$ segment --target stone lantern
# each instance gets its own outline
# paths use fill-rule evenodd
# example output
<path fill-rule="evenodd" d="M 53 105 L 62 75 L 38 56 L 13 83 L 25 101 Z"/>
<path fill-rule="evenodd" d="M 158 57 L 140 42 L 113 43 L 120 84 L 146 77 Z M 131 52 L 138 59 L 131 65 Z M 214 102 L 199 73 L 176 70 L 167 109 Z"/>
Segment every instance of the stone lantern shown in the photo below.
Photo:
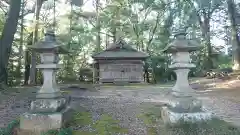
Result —
<path fill-rule="evenodd" d="M 177 78 L 176 82 L 173 88 L 172 89 L 172 94 L 171 92 L 172 99 L 169 104 L 168 106 L 163 107 L 161 114 L 164 122 L 171 125 L 172 124 L 177 124 L 180 120 L 187 121 L 191 121 L 193 122 L 203 120 L 211 119 L 212 115 L 211 113 L 207 113 L 202 110 L 202 106 L 201 102 L 193 97 L 192 95 L 194 91 L 190 86 L 188 80 L 188 74 L 190 70 L 190 69 L 195 67 L 195 65 L 191 63 L 190 54 L 190 52 L 198 50 L 201 46 L 198 45 L 196 41 L 186 39 L 186 35 L 185 31 L 181 31 L 175 35 L 175 38 L 173 42 L 167 46 L 164 50 L 165 53 L 169 53 L 172 54 L 172 61 L 173 61 L 171 65 L 169 65 L 169 68 L 173 69 L 176 74 Z"/>
<path fill-rule="evenodd" d="M 52 129 L 58 129 L 62 127 L 64 122 L 67 120 L 67 115 L 70 111 L 69 104 L 69 98 L 62 97 L 60 90 L 57 86 L 55 76 L 56 70 L 62 67 L 58 64 L 59 58 L 58 54 L 63 53 L 67 53 L 67 51 L 63 49 L 61 45 L 56 41 L 54 31 L 48 30 L 45 35 L 44 41 L 41 41 L 35 45 L 29 47 L 34 51 L 40 53 L 41 60 L 41 64 L 37 65 L 37 69 L 38 68 L 42 70 L 43 76 L 44 81 L 42 86 L 37 93 L 36 100 L 31 102 L 31 106 L 30 111 L 21 115 L 20 120 L 20 130 L 30 132 L 40 132 Z"/>

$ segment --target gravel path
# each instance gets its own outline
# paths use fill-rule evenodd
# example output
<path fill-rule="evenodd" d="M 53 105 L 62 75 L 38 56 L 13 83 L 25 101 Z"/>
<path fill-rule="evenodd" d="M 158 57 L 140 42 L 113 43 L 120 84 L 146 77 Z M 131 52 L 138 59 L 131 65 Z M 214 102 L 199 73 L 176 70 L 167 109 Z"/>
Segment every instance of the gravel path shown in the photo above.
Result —
<path fill-rule="evenodd" d="M 147 135 L 146 131 L 146 127 L 141 120 L 137 119 L 137 115 L 142 111 L 140 106 L 141 106 L 143 102 L 150 102 L 159 103 L 166 102 L 169 100 L 166 95 L 168 92 L 171 86 L 168 87 L 152 86 L 126 87 L 117 86 L 119 87 L 107 87 L 101 88 L 100 92 L 95 92 L 71 90 L 72 99 L 71 106 L 75 108 L 83 107 L 89 110 L 92 114 L 93 120 L 98 120 L 101 114 L 108 114 L 121 121 L 120 125 L 129 129 L 128 135 Z M 198 98 L 202 100 L 204 105 L 206 109 L 214 113 L 225 120 L 232 122 L 237 125 L 240 125 L 240 115 L 240 92 L 235 91 L 229 92 L 216 92 L 207 90 L 203 91 L 196 91 Z M 0 127 L 4 127 L 9 122 L 28 110 L 31 98 L 36 94 L 29 94 L 34 90 L 27 90 L 19 94 L 14 94 L 10 96 L 0 104 Z M 92 130 L 89 127 L 83 130 Z"/>
<path fill-rule="evenodd" d="M 213 112 L 215 115 L 228 122 L 230 122 L 240 127 L 240 93 L 238 92 L 233 92 L 223 93 L 217 92 L 219 93 L 212 93 L 208 95 L 203 95 L 199 96 L 205 106 L 205 109 L 210 112 Z M 234 95 L 234 96 L 232 95 L 233 93 Z"/>
<path fill-rule="evenodd" d="M 25 88 L 19 88 L 19 91 L 22 91 L 20 92 L 15 93 L 17 92 L 10 93 L 6 95 L 4 95 L 4 99 L 2 101 L 1 99 L 0 110 L 0 128 L 2 127 L 6 127 L 11 121 L 19 117 L 20 115 L 21 114 L 25 112 L 29 109 L 31 100 L 35 95 L 35 94 L 31 92 L 36 91 L 36 89 L 32 88 L 31 89 Z"/>
<path fill-rule="evenodd" d="M 93 121 L 95 121 L 99 119 L 102 114 L 107 114 L 111 116 L 115 119 L 120 121 L 120 123 L 119 123 L 121 127 L 128 128 L 128 135 L 146 135 L 146 128 L 141 120 L 140 120 L 136 117 L 140 114 L 141 110 L 141 107 L 140 109 L 141 102 L 138 102 L 137 100 L 112 96 L 113 97 L 105 98 L 80 98 L 76 99 L 72 102 L 74 107 L 80 106 L 84 107 L 92 113 Z M 76 128 L 74 129 L 81 130 L 86 130 L 91 131 L 91 128 L 85 129 L 87 128 Z"/>

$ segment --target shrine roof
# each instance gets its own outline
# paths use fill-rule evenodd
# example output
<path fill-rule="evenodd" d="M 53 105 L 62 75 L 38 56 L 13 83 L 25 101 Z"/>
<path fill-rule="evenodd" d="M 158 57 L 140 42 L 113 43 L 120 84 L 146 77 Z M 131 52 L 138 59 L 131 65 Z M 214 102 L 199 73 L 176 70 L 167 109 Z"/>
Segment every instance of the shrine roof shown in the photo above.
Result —
<path fill-rule="evenodd" d="M 109 58 L 113 59 L 126 58 L 124 59 L 129 58 L 133 58 L 144 59 L 148 57 L 148 55 L 146 53 L 135 50 L 137 49 L 132 48 L 132 46 L 126 43 L 124 40 L 121 39 L 116 42 L 117 43 L 112 44 L 105 50 L 92 56 L 92 58 L 97 59 L 109 59 Z"/>

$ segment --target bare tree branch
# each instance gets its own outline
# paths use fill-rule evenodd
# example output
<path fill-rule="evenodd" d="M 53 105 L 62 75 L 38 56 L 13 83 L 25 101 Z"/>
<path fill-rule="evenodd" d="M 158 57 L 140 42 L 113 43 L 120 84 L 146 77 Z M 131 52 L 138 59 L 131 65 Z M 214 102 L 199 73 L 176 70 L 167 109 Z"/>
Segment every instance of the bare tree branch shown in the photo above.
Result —
<path fill-rule="evenodd" d="M 155 25 L 153 29 L 151 34 L 149 34 L 149 40 L 147 44 L 146 51 L 150 50 L 149 49 L 149 47 L 152 41 L 158 26 L 160 17 L 160 12 L 158 12 L 157 18 L 155 24 Z"/>
<path fill-rule="evenodd" d="M 7 15 L 7 11 L 5 11 L 5 9 L 1 6 L 3 5 L 0 5 L 0 9 L 3 11 L 5 15 Z"/>

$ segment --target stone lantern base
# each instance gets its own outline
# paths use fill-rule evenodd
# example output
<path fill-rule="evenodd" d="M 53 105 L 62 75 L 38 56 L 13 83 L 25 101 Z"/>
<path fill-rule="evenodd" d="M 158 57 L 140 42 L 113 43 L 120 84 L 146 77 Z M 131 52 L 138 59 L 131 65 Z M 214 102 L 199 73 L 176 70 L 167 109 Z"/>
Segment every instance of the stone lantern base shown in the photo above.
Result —
<path fill-rule="evenodd" d="M 56 99 L 38 99 L 32 102 L 31 105 L 31 109 L 30 111 L 25 113 L 20 116 L 20 127 L 19 134 L 30 135 L 40 135 L 44 132 L 51 130 L 59 129 L 65 126 L 67 122 L 71 119 L 73 111 L 70 107 L 67 100 L 63 98 L 60 98 Z"/>
<path fill-rule="evenodd" d="M 66 109 L 60 112 L 52 113 L 48 114 L 40 113 L 30 113 L 28 112 L 21 115 L 20 120 L 20 129 L 26 130 L 39 131 L 45 131 L 53 129 L 58 129 L 64 126 L 64 123 L 68 120 L 70 109 L 71 108 L 66 108 Z"/>
<path fill-rule="evenodd" d="M 184 96 L 178 93 L 178 96 L 174 95 L 173 96 L 173 100 L 166 106 L 162 107 L 161 114 L 162 119 L 165 124 L 172 126 L 177 125 L 182 123 L 180 122 L 194 122 L 192 123 L 198 122 L 210 120 L 212 119 L 214 115 L 211 113 L 205 112 L 202 110 L 202 106 L 201 101 L 200 101 L 196 99 L 191 96 Z M 180 95 L 182 96 L 179 96 Z"/>
<path fill-rule="evenodd" d="M 161 114 L 162 119 L 165 124 L 172 126 L 177 125 L 182 123 L 180 122 L 199 122 L 204 121 L 211 120 L 213 117 L 212 113 L 208 113 L 203 111 L 195 112 L 180 112 L 182 113 L 178 112 L 175 112 L 170 109 L 167 107 L 162 107 Z"/>

